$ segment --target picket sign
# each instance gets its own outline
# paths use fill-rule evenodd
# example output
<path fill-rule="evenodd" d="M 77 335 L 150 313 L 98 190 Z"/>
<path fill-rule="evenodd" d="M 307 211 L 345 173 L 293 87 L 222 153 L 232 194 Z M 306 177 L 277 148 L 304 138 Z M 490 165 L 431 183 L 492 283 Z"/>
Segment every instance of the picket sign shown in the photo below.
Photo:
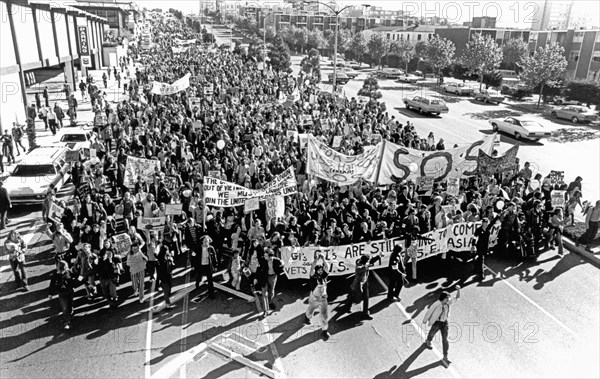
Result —
<path fill-rule="evenodd" d="M 245 200 L 244 205 L 244 213 L 249 213 L 255 210 L 258 210 L 259 208 L 259 199 L 257 198 L 253 198 Z"/>

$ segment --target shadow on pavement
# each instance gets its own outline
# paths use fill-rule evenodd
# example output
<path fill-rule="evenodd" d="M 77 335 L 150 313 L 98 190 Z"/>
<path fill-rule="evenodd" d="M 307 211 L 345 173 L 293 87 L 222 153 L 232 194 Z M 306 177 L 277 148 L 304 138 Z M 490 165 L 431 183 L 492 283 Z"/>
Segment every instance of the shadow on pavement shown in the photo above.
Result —
<path fill-rule="evenodd" d="M 424 374 L 428 371 L 434 368 L 439 366 L 443 366 L 442 361 L 437 361 L 421 367 L 409 370 L 410 366 L 418 357 L 425 349 L 425 346 L 422 344 L 399 366 L 394 365 L 388 370 L 379 374 L 374 377 L 376 379 L 399 378 L 410 378 Z"/>

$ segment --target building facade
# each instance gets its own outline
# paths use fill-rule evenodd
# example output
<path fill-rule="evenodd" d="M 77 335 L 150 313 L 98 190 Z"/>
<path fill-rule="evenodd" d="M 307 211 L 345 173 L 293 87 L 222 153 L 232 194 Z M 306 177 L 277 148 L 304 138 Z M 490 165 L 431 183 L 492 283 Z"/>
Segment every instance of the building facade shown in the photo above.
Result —
<path fill-rule="evenodd" d="M 0 26 L 0 42 L 2 49 L 0 56 L 0 90 L 2 98 L 2 112 L 0 112 L 0 128 L 10 128 L 13 122 L 25 123 L 25 108 L 27 104 L 27 89 L 32 83 L 32 73 L 41 70 L 54 70 L 63 72 L 65 80 L 75 89 L 78 81 L 78 68 L 85 72 L 87 64 L 90 68 L 99 68 L 103 66 L 102 47 L 104 28 L 108 23 L 105 19 L 76 8 L 55 3 L 32 1 L 21 1 L 17 3 L 5 0 L 0 0 L 0 12 L 2 19 Z"/>

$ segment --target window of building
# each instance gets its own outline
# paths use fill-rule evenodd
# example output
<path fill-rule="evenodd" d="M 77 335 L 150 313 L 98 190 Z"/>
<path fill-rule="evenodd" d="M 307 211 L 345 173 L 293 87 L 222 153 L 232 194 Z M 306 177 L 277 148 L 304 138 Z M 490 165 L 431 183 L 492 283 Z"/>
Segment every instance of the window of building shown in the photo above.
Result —
<path fill-rule="evenodd" d="M 569 55 L 569 59 L 567 60 L 577 62 L 579 58 L 579 50 L 572 50 Z"/>
<path fill-rule="evenodd" d="M 422 35 L 420 34 L 417 35 L 417 40 L 420 41 L 421 41 Z"/>
<path fill-rule="evenodd" d="M 387 39 L 390 40 L 390 33 L 387 33 Z"/>
<path fill-rule="evenodd" d="M 429 41 L 432 37 L 433 39 L 433 34 L 428 34 L 428 39 Z"/>
<path fill-rule="evenodd" d="M 531 42 L 536 43 L 538 38 L 538 33 L 532 32 L 530 36 L 529 42 Z"/>
<path fill-rule="evenodd" d="M 574 33 L 573 42 L 582 42 L 583 40 L 584 32 L 576 32 Z"/>
<path fill-rule="evenodd" d="M 592 61 L 596 62 L 600 62 L 600 51 L 594 51 L 592 55 Z"/>

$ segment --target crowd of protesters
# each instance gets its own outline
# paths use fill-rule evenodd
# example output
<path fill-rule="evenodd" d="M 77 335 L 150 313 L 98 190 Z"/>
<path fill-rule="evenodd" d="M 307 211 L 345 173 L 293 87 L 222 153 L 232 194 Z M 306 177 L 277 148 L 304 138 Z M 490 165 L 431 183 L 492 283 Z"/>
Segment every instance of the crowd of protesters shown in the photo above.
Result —
<path fill-rule="evenodd" d="M 122 301 L 126 278 L 130 278 L 134 295 L 143 303 L 148 292 L 147 279 L 155 290 L 161 287 L 167 309 L 171 308 L 172 269 L 177 265 L 192 265 L 197 289 L 206 277 L 209 298 L 215 297 L 213 272 L 228 270 L 234 290 L 250 291 L 261 297 L 264 316 L 276 308 L 276 282 L 285 267 L 280 254 L 282 246 L 335 246 L 408 235 L 414 236 L 455 223 L 483 221 L 473 242 L 477 275 L 483 277 L 483 259 L 489 252 L 489 229 L 500 221 L 500 232 L 494 253 L 534 257 L 556 243 L 559 254 L 563 254 L 561 231 L 581 202 L 581 178 L 566 186 L 533 173 L 528 163 L 509 174 L 461 179 L 459 195 L 449 195 L 442 181 L 427 195 L 410 180 L 383 188 L 364 182 L 345 187 L 306 176 L 306 150 L 286 132 L 311 133 L 330 145 L 334 136 L 344 136 L 339 151 L 350 155 L 362 153 L 374 135 L 404 146 L 425 150 L 445 150 L 443 139 L 436 141 L 432 133 L 422 139 L 410 123 L 403 124 L 387 114 L 383 103 L 338 98 L 287 74 L 271 70 L 259 70 L 256 61 L 236 52 L 197 44 L 182 53 L 172 54 L 174 35 L 182 39 L 198 38 L 198 34 L 175 23 L 154 25 L 154 48 L 134 55 L 139 64 L 130 74 L 126 58 L 104 76 L 127 76 L 126 99 L 114 105 L 107 101 L 104 91 L 91 78 L 79 88 L 90 99 L 97 120 L 94 125 L 96 158 L 73 164 L 71 178 L 78 189 L 71 205 L 58 201 L 53 190 L 44 202 L 44 216 L 48 222 L 47 232 L 53 242 L 57 269 L 50 282 L 51 295 L 58 295 L 63 312 L 65 327 L 70 329 L 75 289 L 83 283 L 86 297 L 92 302 L 100 295 L 114 308 Z M 204 176 L 216 171 L 221 179 L 258 190 L 289 167 L 294 168 L 298 184 L 298 194 L 285 197 L 285 215 L 267 220 L 264 206 L 249 214 L 242 207 L 218 208 L 203 205 L 202 183 Z M 310 306 L 305 315 L 309 322 L 315 309 L 321 310 L 323 332 L 327 335 L 326 289 L 327 263 L 319 256 L 311 268 Z M 368 270 L 378 257 L 361 257 L 357 262 L 357 275 L 346 304 L 349 309 L 353 302 L 364 301 L 364 314 L 368 319 Z M 16 280 L 26 286 L 27 280 L 23 253 L 27 248 L 16 232 L 11 232 L 5 244 L 9 250 Z M 406 276 L 405 262 L 407 258 L 402 249 L 396 249 L 390 260 L 391 281 L 388 299 L 396 302 Z M 135 178 L 135 184 L 126 183 L 127 156 L 158 160 L 161 166 L 151 176 Z M 171 83 L 190 72 L 191 88 L 172 95 L 152 95 L 152 81 Z M 581 243 L 589 243 L 595 238 L 600 217 L 600 201 L 585 214 L 590 230 Z M 165 217 L 164 227 L 149 232 L 137 224 L 139 218 Z M 566 209 L 552 207 L 551 189 L 567 189 Z M 114 236 L 127 232 L 131 245 L 127 251 L 120 251 Z M 49 213 L 52 202 L 66 208 L 59 221 Z M 182 204 L 182 213 L 174 216 L 165 214 L 167 204 Z M 297 121 L 300 115 L 311 115 L 312 123 L 302 125 Z M 295 100 L 282 102 L 290 94 Z M 329 126 L 321 125 L 323 119 L 329 120 Z"/>

